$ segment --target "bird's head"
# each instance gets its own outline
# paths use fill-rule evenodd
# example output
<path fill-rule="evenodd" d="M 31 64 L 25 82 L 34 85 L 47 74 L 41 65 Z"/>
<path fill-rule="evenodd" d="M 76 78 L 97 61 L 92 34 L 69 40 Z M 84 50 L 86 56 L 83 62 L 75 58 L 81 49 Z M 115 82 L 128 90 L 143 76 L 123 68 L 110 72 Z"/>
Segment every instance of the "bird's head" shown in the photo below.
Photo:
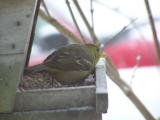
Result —
<path fill-rule="evenodd" d="M 87 47 L 93 58 L 94 58 L 95 64 L 97 63 L 100 57 L 100 49 L 98 45 L 90 44 L 86 44 Z"/>

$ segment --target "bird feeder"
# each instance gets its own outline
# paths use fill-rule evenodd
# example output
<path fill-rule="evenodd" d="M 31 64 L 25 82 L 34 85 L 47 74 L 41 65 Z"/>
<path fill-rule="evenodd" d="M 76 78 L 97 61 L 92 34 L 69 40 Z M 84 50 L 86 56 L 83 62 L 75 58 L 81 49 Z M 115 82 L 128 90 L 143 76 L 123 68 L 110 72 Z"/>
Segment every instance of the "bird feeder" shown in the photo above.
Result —
<path fill-rule="evenodd" d="M 84 86 L 74 87 L 54 88 L 39 90 L 18 91 L 18 85 L 22 75 L 24 67 L 26 63 L 27 56 L 30 51 L 27 49 L 31 46 L 33 37 L 35 23 L 40 2 L 39 0 L 2 0 L 0 6 L 0 120 L 74 120 L 72 119 L 81 120 L 102 120 L 102 113 L 107 113 L 108 103 L 108 96 L 106 79 L 105 66 L 105 61 L 102 57 L 97 64 L 95 72 L 96 76 L 96 85 Z"/>

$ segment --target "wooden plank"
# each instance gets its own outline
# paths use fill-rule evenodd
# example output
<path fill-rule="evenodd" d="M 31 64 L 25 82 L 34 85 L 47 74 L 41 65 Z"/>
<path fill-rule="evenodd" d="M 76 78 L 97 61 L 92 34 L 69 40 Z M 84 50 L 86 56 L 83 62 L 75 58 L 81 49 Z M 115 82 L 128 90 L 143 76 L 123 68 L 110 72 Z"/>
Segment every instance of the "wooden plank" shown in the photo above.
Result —
<path fill-rule="evenodd" d="M 73 108 L 61 110 L 42 111 L 36 111 L 20 112 L 16 112 L 9 114 L 0 114 L 0 120 L 102 120 L 102 115 L 98 113 L 96 113 L 95 108 L 91 107 L 84 107 L 80 108 Z"/>
<path fill-rule="evenodd" d="M 36 1 L 37 0 L 1 0 L 0 9 L 0 56 L 1 54 L 24 53 L 24 49 L 26 46 L 28 35 L 30 32 L 31 22 L 33 18 L 34 8 Z"/>
<path fill-rule="evenodd" d="M 106 113 L 108 108 L 108 95 L 107 84 L 106 75 L 105 60 L 104 58 L 101 58 L 97 64 L 96 67 L 96 111 L 99 113 Z"/>
<path fill-rule="evenodd" d="M 38 90 L 22 92 L 18 92 L 16 97 L 16 101 L 14 109 L 14 111 L 27 111 L 40 110 L 63 109 L 73 107 L 91 106 L 95 106 L 95 86 L 85 86 L 83 87 L 78 87 L 60 88 L 50 89 L 42 90 Z"/>
<path fill-rule="evenodd" d="M 36 4 L 36 0 L 1 0 L 0 7 L 0 112 L 10 112 L 13 110 L 13 106 L 15 98 L 16 90 L 24 64 L 25 57 L 24 52 L 27 47 L 28 41 L 28 36 L 30 36 L 30 31 L 31 24 L 33 20 L 34 8 Z"/>
<path fill-rule="evenodd" d="M 11 108 L 9 107 L 13 107 L 13 103 L 15 98 L 16 92 L 13 91 L 16 91 L 16 87 L 18 82 L 18 78 L 21 79 L 19 78 L 21 73 L 16 71 L 22 71 L 21 67 L 20 67 L 22 64 L 21 60 L 23 56 L 24 55 L 14 55 L 12 56 L 6 56 L 0 57 L 0 112 L 7 111 Z"/>

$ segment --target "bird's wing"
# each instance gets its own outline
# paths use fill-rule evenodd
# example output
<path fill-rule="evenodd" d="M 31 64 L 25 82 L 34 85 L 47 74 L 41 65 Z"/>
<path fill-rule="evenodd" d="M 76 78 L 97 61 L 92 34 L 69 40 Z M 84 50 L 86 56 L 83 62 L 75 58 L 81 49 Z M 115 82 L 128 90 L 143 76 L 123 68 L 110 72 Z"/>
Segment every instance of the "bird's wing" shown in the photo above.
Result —
<path fill-rule="evenodd" d="M 73 44 L 75 45 L 73 45 L 67 46 L 58 50 L 58 51 L 53 52 L 52 54 L 48 56 L 46 60 L 45 59 L 44 64 L 48 66 L 49 67 L 59 70 L 65 71 L 69 70 L 67 71 L 81 71 L 88 70 L 92 69 L 93 59 L 91 55 L 89 53 L 86 48 L 78 45 Z"/>

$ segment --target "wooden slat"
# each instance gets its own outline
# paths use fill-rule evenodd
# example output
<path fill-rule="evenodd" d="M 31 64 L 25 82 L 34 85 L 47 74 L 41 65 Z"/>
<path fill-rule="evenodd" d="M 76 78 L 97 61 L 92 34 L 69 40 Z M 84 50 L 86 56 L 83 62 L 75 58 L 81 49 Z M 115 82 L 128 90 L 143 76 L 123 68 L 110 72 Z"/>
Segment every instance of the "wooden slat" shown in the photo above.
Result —
<path fill-rule="evenodd" d="M 108 95 L 107 84 L 106 75 L 105 60 L 104 58 L 101 58 L 97 64 L 96 67 L 96 111 L 99 113 L 106 113 L 108 108 Z"/>
<path fill-rule="evenodd" d="M 0 55 L 5 54 L 7 54 L 24 53 L 24 49 L 26 46 L 28 35 L 31 31 L 29 31 L 31 26 L 31 22 L 33 18 L 34 8 L 36 1 L 37 0 L 1 0 L 0 9 Z"/>
<path fill-rule="evenodd" d="M 13 103 L 15 98 L 16 93 L 15 90 L 16 92 L 16 87 L 14 86 L 17 86 L 19 75 L 20 77 L 20 72 L 16 72 L 19 71 L 21 71 L 21 67 L 20 67 L 22 64 L 21 60 L 23 56 L 24 55 L 15 55 L 11 56 L 6 56 L 0 57 L 0 112 L 7 111 L 9 111 L 10 107 L 13 107 Z"/>
<path fill-rule="evenodd" d="M 16 97 L 16 101 L 14 111 L 28 111 L 41 110 L 45 110 L 62 109 L 74 107 L 91 106 L 95 106 L 95 86 L 85 86 L 83 87 L 75 87 L 63 88 L 59 88 L 44 90 L 38 90 L 22 92 L 18 92 Z"/>
<path fill-rule="evenodd" d="M 15 98 L 16 90 L 24 64 L 25 57 L 24 53 L 25 49 L 27 46 L 30 34 L 30 30 L 33 19 L 34 9 L 36 4 L 36 0 L 1 0 L 0 5 L 0 113 L 3 112 L 10 112 L 12 111 Z"/>
<path fill-rule="evenodd" d="M 82 107 L 80 108 L 73 108 L 61 110 L 57 110 L 43 111 L 39 111 L 23 112 L 15 112 L 11 114 L 0 114 L 0 120 L 102 120 L 102 115 L 98 113 L 96 113 L 95 108 L 91 107 Z"/>

